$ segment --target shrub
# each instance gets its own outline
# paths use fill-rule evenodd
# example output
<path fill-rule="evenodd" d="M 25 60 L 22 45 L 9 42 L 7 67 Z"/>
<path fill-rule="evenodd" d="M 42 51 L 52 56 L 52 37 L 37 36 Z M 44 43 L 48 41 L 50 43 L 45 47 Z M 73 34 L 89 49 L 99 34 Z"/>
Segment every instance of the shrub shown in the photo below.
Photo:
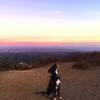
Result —
<path fill-rule="evenodd" d="M 30 69 L 30 66 L 26 63 L 21 62 L 19 63 L 15 66 L 16 69 L 21 70 L 26 70 Z"/>
<path fill-rule="evenodd" d="M 91 65 L 87 62 L 85 61 L 81 61 L 74 63 L 72 66 L 73 70 L 74 69 L 86 70 L 89 69 Z"/>

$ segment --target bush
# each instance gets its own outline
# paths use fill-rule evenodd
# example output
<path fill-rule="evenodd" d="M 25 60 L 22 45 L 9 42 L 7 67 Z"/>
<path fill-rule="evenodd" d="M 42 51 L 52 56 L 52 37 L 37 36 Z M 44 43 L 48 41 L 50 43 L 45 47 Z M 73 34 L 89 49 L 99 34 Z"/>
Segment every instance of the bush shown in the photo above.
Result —
<path fill-rule="evenodd" d="M 21 70 L 26 70 L 30 69 L 30 66 L 26 63 L 21 62 L 19 63 L 15 66 L 16 69 Z"/>
<path fill-rule="evenodd" d="M 87 62 L 85 61 L 80 61 L 75 63 L 74 63 L 72 67 L 74 69 L 86 70 L 90 68 L 91 65 Z"/>
<path fill-rule="evenodd" d="M 14 67 L 16 63 L 14 60 L 8 58 L 4 58 L 0 60 L 0 67 L 4 69 L 14 69 Z"/>

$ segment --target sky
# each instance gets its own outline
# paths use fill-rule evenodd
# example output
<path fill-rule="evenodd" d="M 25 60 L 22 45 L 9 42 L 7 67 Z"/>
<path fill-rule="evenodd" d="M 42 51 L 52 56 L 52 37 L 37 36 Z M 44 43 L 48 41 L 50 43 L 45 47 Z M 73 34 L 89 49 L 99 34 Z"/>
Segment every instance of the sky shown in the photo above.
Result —
<path fill-rule="evenodd" d="M 6 44 L 4 45 L 12 44 L 23 43 L 27 43 L 32 44 L 32 43 L 36 44 L 40 44 L 42 43 L 46 44 L 50 44 L 73 43 L 100 43 L 100 0 L 0 0 L 0 44 Z"/>

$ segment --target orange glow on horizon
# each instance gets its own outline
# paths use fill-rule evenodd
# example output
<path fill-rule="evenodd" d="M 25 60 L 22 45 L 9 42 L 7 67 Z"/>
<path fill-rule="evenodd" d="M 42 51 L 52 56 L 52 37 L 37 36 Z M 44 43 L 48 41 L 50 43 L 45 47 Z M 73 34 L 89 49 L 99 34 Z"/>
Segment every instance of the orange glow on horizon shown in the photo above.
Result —
<path fill-rule="evenodd" d="M 73 45 L 80 44 L 88 44 L 99 45 L 100 43 L 100 42 L 0 42 L 0 45 L 3 46 L 10 46 L 8 45 L 17 46 L 50 46 L 48 45 L 54 46 L 52 45 L 57 46 L 62 45 L 66 45 L 69 44 L 67 45 L 71 44 Z"/>
<path fill-rule="evenodd" d="M 95 44 L 99 44 L 100 42 L 100 37 L 95 36 L 87 37 L 89 36 L 85 37 L 29 37 L 25 38 L 27 37 L 23 37 L 17 38 L 16 36 L 16 39 L 14 38 L 13 37 L 11 41 L 10 39 L 8 40 L 9 39 L 3 40 L 0 41 L 0 45 L 31 45 L 29 46 L 34 45 L 55 45 L 70 44 L 81 44 L 86 43 L 93 44 L 91 43 Z"/>

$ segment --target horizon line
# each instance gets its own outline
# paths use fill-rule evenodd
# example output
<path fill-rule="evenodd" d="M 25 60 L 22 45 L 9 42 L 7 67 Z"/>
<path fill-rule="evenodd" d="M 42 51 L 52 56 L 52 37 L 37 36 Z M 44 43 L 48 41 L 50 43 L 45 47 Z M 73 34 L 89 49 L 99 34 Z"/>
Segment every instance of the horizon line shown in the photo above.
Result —
<path fill-rule="evenodd" d="M 42 46 L 55 45 L 59 46 L 60 45 L 66 45 L 71 44 L 71 45 L 84 44 L 88 44 L 93 45 L 91 44 L 95 45 L 99 45 L 100 43 L 100 42 L 0 42 L 0 46 L 15 46 L 13 45 L 18 46 L 29 46 L 27 45 L 32 46 Z"/>

